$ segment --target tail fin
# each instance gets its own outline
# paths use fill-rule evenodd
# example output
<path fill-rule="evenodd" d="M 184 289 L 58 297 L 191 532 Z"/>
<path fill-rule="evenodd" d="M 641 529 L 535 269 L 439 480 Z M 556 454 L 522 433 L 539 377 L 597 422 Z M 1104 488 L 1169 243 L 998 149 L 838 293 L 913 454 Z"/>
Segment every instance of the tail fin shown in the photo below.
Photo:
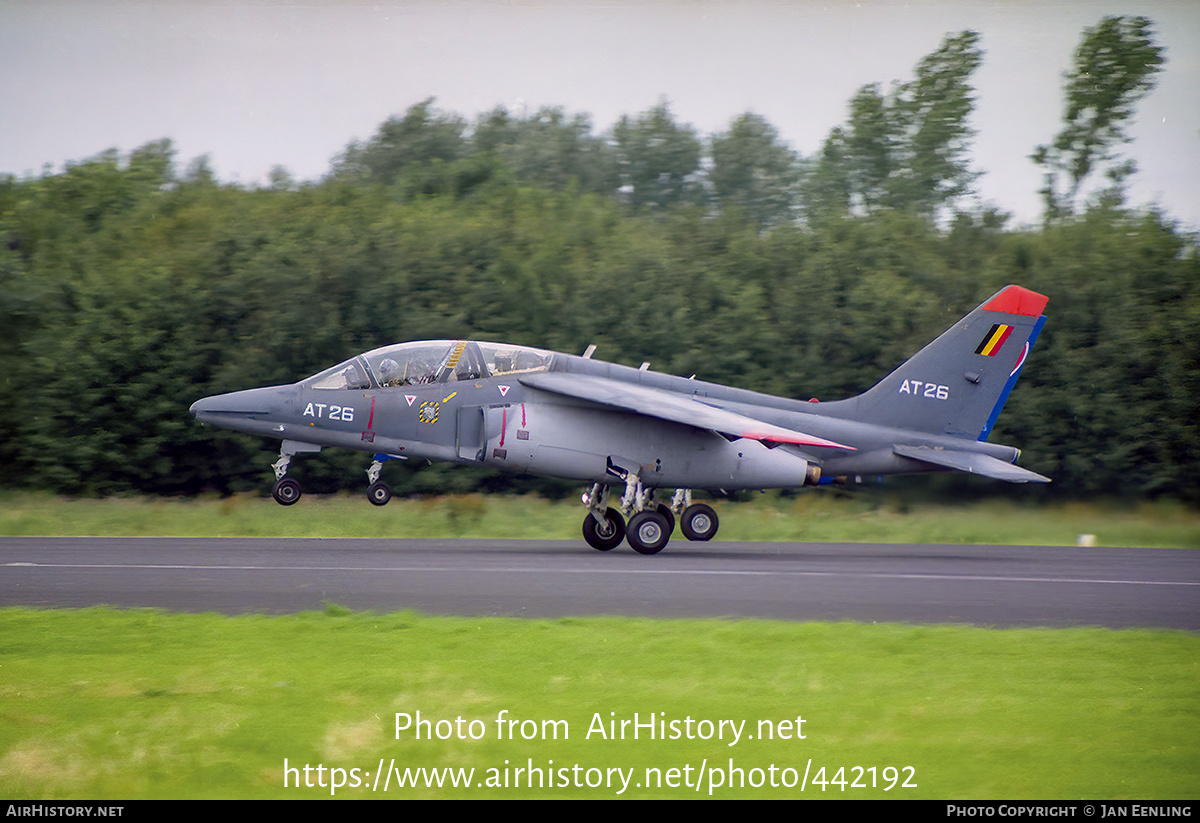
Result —
<path fill-rule="evenodd" d="M 1043 310 L 1049 298 L 1014 284 L 995 294 L 869 390 L 853 400 L 856 420 L 929 433 L 983 440 L 987 438 L 1044 323 Z"/>

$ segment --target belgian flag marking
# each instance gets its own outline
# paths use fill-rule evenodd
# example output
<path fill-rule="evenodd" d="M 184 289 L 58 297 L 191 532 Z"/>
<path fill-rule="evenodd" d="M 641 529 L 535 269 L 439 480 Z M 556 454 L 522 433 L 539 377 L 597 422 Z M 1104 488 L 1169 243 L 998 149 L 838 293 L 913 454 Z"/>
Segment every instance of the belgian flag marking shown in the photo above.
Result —
<path fill-rule="evenodd" d="M 986 356 L 995 356 L 1001 348 L 1014 327 L 1010 325 L 997 323 L 993 325 L 975 351 L 976 354 L 980 354 Z"/>

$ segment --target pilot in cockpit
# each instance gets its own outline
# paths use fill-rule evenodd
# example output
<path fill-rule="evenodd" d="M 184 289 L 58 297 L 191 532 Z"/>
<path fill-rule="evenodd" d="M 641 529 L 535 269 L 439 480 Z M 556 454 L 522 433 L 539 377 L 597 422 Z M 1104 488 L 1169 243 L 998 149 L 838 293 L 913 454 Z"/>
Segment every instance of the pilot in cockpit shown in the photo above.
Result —
<path fill-rule="evenodd" d="M 380 385 L 384 387 L 395 387 L 403 384 L 403 375 L 399 365 L 393 358 L 386 358 L 380 364 Z"/>

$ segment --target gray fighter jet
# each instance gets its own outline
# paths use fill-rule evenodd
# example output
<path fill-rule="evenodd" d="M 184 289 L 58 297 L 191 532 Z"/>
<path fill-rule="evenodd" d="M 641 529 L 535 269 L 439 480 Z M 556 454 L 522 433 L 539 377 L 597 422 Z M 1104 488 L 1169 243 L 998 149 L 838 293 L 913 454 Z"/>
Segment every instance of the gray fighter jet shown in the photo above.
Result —
<path fill-rule="evenodd" d="M 273 497 L 284 506 L 301 499 L 300 484 L 286 475 L 292 456 L 330 446 L 373 453 L 367 498 L 376 505 L 386 505 L 392 493 L 379 476 L 386 460 L 414 458 L 489 466 L 512 472 L 587 482 L 583 536 L 592 547 L 607 552 L 625 539 L 638 553 L 655 554 L 667 544 L 677 518 L 688 540 L 709 540 L 717 533 L 718 517 L 711 507 L 691 500 L 691 489 L 793 488 L 868 476 L 957 470 L 1012 482 L 1049 482 L 1048 478 L 1014 465 L 1019 449 L 985 442 L 1044 322 L 1045 296 L 1012 284 L 998 292 L 864 394 L 832 402 L 794 400 L 621 365 L 592 359 L 592 346 L 581 357 L 523 346 L 463 340 L 409 342 L 371 350 L 298 383 L 207 397 L 194 403 L 190 412 L 203 423 L 282 440 Z M 624 485 L 618 504 L 610 507 L 610 488 Z"/>

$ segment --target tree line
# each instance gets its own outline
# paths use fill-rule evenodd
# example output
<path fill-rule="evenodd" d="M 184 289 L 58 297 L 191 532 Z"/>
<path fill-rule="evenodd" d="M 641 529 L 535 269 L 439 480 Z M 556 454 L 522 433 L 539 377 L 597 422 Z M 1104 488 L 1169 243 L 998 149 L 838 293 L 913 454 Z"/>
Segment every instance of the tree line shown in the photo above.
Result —
<path fill-rule="evenodd" d="M 959 32 L 918 64 L 909 82 L 861 89 L 817 155 L 801 159 L 762 116 L 747 113 L 707 138 L 675 120 L 665 102 L 595 135 L 588 117 L 551 108 L 524 115 L 497 109 L 471 121 L 424 101 L 344 150 L 321 181 L 297 182 L 278 168 L 265 188 L 222 184 L 201 158 L 180 172 L 169 140 L 147 144 L 124 157 L 114 150 L 35 179 L 0 178 L 0 485 L 89 494 L 230 492 L 267 488 L 277 443 L 201 428 L 186 412 L 199 396 L 298 380 L 359 351 L 406 339 L 475 337 L 576 352 L 595 342 L 598 357 L 794 397 L 832 399 L 861 392 L 1001 286 L 1016 282 L 1049 295 L 1048 322 L 992 438 L 1024 448 L 1023 465 L 1054 478 L 1047 496 L 1173 496 L 1200 501 L 1200 319 L 1198 241 L 1159 210 L 1128 207 L 1122 185 L 1133 169 L 1118 156 L 1124 126 L 1164 58 L 1141 18 L 1107 18 L 1082 39 L 1073 72 L 1094 72 L 1097 55 L 1130 54 L 1107 96 L 1067 77 L 1065 129 L 1032 155 L 1047 171 L 1045 224 L 1035 229 L 1009 229 L 1004 215 L 961 205 L 975 175 L 969 167 L 970 76 L 983 58 L 975 32 Z M 514 480 L 483 471 L 389 464 L 389 481 L 399 493 L 514 488 Z M 326 453 L 297 462 L 293 472 L 315 491 L 351 485 L 367 465 L 363 455 Z M 1107 169 L 1106 184 L 1088 189 L 1089 174 Z M 520 481 L 517 488 L 551 488 L 536 481 Z"/>

